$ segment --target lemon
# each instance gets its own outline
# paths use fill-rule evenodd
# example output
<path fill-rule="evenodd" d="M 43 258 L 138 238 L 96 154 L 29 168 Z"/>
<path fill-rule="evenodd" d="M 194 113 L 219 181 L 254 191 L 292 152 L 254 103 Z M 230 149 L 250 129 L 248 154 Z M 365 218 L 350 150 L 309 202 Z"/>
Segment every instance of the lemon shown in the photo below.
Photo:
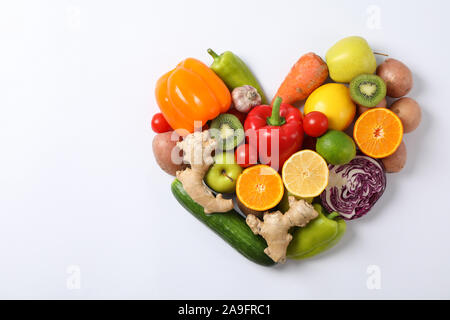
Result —
<path fill-rule="evenodd" d="M 305 103 L 304 110 L 305 115 L 313 111 L 319 111 L 323 113 L 328 117 L 329 129 L 343 131 L 350 125 L 354 118 L 356 111 L 356 107 L 351 98 L 349 89 L 345 85 L 336 83 L 329 83 L 317 88 L 308 98 Z"/>
<path fill-rule="evenodd" d="M 311 150 L 302 150 L 292 155 L 285 163 L 282 170 L 282 179 L 285 186 L 288 191 L 297 197 L 308 198 L 319 196 L 326 187 L 328 183 L 329 171 L 326 161 L 317 153 Z"/>

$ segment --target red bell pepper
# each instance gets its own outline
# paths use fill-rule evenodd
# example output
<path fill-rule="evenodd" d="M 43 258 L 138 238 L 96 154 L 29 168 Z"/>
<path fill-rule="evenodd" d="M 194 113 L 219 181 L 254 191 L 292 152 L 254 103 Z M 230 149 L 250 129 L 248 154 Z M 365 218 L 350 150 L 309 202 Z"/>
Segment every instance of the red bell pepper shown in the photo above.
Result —
<path fill-rule="evenodd" d="M 253 144 L 257 141 L 258 155 L 260 163 L 270 165 L 276 170 L 281 169 L 285 161 L 294 153 L 300 150 L 304 136 L 301 112 L 296 108 L 288 104 L 282 104 L 282 99 L 278 97 L 274 100 L 273 107 L 266 105 L 255 106 L 248 114 L 245 122 L 244 127 L 249 143 Z"/>

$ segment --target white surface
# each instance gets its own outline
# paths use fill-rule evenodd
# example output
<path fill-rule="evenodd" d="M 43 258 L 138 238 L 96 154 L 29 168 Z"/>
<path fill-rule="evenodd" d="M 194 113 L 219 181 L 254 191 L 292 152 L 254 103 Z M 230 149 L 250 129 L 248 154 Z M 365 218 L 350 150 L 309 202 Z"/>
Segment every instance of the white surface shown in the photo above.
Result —
<path fill-rule="evenodd" d="M 1 1 L 0 9 L 0 298 L 236 298 L 256 299 L 263 298 L 327 299 L 350 298 L 450 298 L 450 259 L 449 240 L 450 216 L 448 206 L 449 159 L 448 42 L 444 36 L 450 29 L 448 1 L 174 1 L 56 1 Z M 415 87 L 411 94 L 423 106 L 423 123 L 417 131 L 406 136 L 409 160 L 406 168 L 401 174 L 389 176 L 387 192 L 370 215 L 348 224 L 348 233 L 340 245 L 326 254 L 308 261 L 290 263 L 274 268 L 263 268 L 246 260 L 183 209 L 174 199 L 170 191 L 171 178 L 159 170 L 152 156 L 150 118 L 157 110 L 153 94 L 156 79 L 184 58 L 192 55 L 210 64 L 206 50 L 209 46 L 217 51 L 232 50 L 243 58 L 255 72 L 269 96 L 273 94 L 293 63 L 304 53 L 312 51 L 324 56 L 327 49 L 341 37 L 357 34 L 366 37 L 374 49 L 403 60 L 414 72 Z M 381 290 L 369 290 L 366 285 L 368 265 L 378 265 L 381 271 Z M 81 288 L 69 291 L 67 267 L 78 266 L 81 273 Z M 380 30 L 369 17 L 369 4 L 380 8 Z"/>

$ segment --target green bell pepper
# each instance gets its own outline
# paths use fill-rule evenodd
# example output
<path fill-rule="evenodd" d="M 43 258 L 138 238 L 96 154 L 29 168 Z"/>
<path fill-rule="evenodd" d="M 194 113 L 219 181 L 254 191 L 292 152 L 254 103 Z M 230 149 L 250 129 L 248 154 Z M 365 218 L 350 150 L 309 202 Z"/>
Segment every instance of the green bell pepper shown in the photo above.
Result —
<path fill-rule="evenodd" d="M 210 67 L 220 78 L 221 78 L 231 91 L 235 88 L 240 87 L 245 85 L 249 85 L 253 87 L 257 90 L 260 95 L 262 100 L 262 104 L 266 104 L 267 100 L 262 89 L 260 85 L 250 70 L 244 62 L 237 56 L 230 51 L 227 51 L 220 55 L 216 54 L 211 48 L 206 51 L 215 59 Z"/>
<path fill-rule="evenodd" d="M 329 249 L 339 242 L 346 230 L 346 224 L 344 220 L 340 218 L 338 212 L 333 212 L 328 215 L 325 215 L 324 210 L 320 204 L 313 204 L 315 210 L 319 213 L 318 217 L 309 223 L 306 227 L 295 230 L 293 234 L 293 238 L 287 250 L 287 256 L 288 258 L 300 260 L 314 256 L 324 251 Z"/>

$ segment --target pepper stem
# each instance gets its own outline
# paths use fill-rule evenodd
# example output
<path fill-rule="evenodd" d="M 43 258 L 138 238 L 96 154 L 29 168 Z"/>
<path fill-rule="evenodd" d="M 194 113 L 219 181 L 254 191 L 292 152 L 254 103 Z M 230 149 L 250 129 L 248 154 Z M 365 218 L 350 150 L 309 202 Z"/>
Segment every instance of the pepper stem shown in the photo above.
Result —
<path fill-rule="evenodd" d="M 340 216 L 340 215 L 339 213 L 334 211 L 335 212 L 330 213 L 327 217 L 328 219 L 333 220 L 335 218 Z"/>
<path fill-rule="evenodd" d="M 267 118 L 267 124 L 273 126 L 282 126 L 287 121 L 282 117 L 280 115 L 280 107 L 282 100 L 282 98 L 281 97 L 277 97 L 274 101 L 272 108 L 272 112 L 271 116 Z"/>
<path fill-rule="evenodd" d="M 209 54 L 213 57 L 214 61 L 215 59 L 219 58 L 219 55 L 216 53 L 210 48 L 208 49 L 207 50 L 208 54 Z"/>

